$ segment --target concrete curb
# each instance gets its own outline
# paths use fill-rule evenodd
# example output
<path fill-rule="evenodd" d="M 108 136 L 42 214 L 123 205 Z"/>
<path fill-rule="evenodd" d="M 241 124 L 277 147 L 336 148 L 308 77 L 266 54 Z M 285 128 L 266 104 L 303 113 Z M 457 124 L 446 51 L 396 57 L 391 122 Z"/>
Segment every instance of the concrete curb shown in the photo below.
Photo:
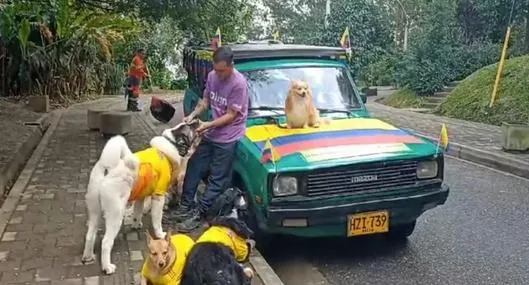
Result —
<path fill-rule="evenodd" d="M 250 263 L 254 270 L 260 282 L 265 285 L 284 285 L 284 284 L 279 277 L 273 270 L 260 253 L 255 249 L 250 256 Z"/>
<path fill-rule="evenodd" d="M 30 157 L 10 191 L 0 210 L 0 234 L 3 234 L 10 218 L 15 210 L 18 202 L 23 193 L 24 189 L 30 180 L 31 176 L 47 146 L 49 141 L 55 130 L 62 115 L 62 111 L 55 111 L 50 113 L 52 117 L 49 119 L 50 124 L 43 136 L 39 138 L 36 149 L 30 154 Z"/>
<path fill-rule="evenodd" d="M 50 125 L 53 117 L 57 113 L 51 112 L 41 116 L 36 122 L 27 122 L 23 124 L 30 129 L 30 136 L 20 145 L 18 149 L 14 150 L 13 155 L 10 160 L 3 169 L 0 170 L 0 190 L 2 194 L 8 191 L 9 186 L 16 180 L 18 175 L 23 168 L 42 138 L 44 134 Z"/>
<path fill-rule="evenodd" d="M 446 155 L 469 161 L 495 169 L 513 174 L 525 178 L 529 178 L 529 163 L 519 160 L 506 157 L 487 151 L 474 148 L 460 144 L 451 142 Z M 420 136 L 436 143 L 438 139 L 416 132 L 414 133 Z"/>
<path fill-rule="evenodd" d="M 250 264 L 254 269 L 257 276 L 256 276 L 263 285 L 284 285 L 280 278 L 266 261 L 262 255 L 255 249 L 250 257 Z M 154 134 L 158 134 L 154 125 L 148 118 L 152 118 L 149 108 L 144 108 L 141 113 L 140 118 L 152 131 Z"/>

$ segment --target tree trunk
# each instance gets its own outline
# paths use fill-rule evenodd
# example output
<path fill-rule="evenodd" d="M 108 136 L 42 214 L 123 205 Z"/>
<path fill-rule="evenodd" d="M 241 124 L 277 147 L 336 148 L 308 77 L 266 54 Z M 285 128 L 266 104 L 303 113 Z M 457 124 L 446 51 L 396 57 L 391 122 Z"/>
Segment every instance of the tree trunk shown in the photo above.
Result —
<path fill-rule="evenodd" d="M 529 53 L 529 0 L 527 0 L 526 5 L 526 13 L 525 17 L 526 23 L 525 32 L 525 36 L 524 49 L 525 53 Z"/>
<path fill-rule="evenodd" d="M 408 46 L 409 26 L 410 28 L 409 22 L 410 21 L 406 20 L 404 32 L 404 33 L 403 50 L 406 51 Z"/>
<path fill-rule="evenodd" d="M 326 4 L 325 19 L 325 27 L 328 27 L 329 24 L 328 19 L 329 15 L 330 17 L 331 4 L 331 0 L 326 0 Z"/>

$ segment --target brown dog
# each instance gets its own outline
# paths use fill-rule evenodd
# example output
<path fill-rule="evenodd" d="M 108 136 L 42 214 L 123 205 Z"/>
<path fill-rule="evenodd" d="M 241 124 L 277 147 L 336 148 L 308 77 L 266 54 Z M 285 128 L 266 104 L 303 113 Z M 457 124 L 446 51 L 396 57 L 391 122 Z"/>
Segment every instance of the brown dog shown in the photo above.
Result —
<path fill-rule="evenodd" d="M 289 89 L 285 104 L 285 112 L 287 119 L 287 128 L 294 128 L 319 127 L 321 121 L 318 109 L 314 107 L 312 93 L 309 87 L 308 83 L 304 81 L 293 80 Z"/>
<path fill-rule="evenodd" d="M 148 256 L 142 268 L 141 275 L 141 285 L 154 284 L 179 284 L 182 277 L 183 270 L 185 266 L 187 257 L 195 242 L 189 236 L 182 234 L 171 235 L 169 231 L 164 239 L 154 239 L 148 232 L 146 233 L 147 239 Z"/>

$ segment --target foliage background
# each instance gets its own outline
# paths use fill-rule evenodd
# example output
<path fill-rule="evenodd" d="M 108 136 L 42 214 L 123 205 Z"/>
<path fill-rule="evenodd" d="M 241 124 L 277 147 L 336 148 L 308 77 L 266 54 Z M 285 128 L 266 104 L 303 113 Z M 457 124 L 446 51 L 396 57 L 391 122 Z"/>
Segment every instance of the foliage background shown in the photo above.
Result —
<path fill-rule="evenodd" d="M 349 27 L 353 46 L 352 71 L 361 86 L 393 84 L 421 95 L 429 95 L 441 89 L 447 82 L 464 78 L 480 68 L 498 61 L 508 24 L 512 22 L 513 28 L 509 56 L 523 55 L 529 52 L 529 1 L 495 0 L 204 0 L 182 1 L 148 0 L 117 0 L 111 1 L 89 0 L 19 0 L 0 3 L 0 96 L 46 94 L 59 101 L 80 100 L 89 94 L 121 93 L 125 73 L 135 49 L 141 47 L 147 50 L 153 85 L 165 89 L 186 87 L 181 66 L 181 49 L 187 43 L 209 43 L 217 27 L 221 27 L 223 42 L 270 38 L 273 32 L 279 31 L 283 42 L 337 46 L 344 28 Z M 326 10 L 328 1 L 331 9 Z"/>

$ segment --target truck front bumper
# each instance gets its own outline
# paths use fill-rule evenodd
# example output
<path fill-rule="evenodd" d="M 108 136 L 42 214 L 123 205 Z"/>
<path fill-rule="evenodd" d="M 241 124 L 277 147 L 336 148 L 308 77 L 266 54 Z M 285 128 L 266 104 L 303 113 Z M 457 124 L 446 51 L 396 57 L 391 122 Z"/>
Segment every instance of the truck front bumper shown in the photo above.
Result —
<path fill-rule="evenodd" d="M 337 205 L 330 205 L 309 208 L 298 205 L 294 206 L 269 206 L 267 210 L 267 218 L 265 223 L 260 226 L 265 228 L 265 232 L 312 237 L 335 236 L 347 236 L 348 215 L 358 213 L 382 210 L 388 210 L 390 219 L 390 227 L 413 222 L 426 211 L 436 207 L 445 203 L 449 193 L 449 187 L 443 184 L 437 187 L 427 189 L 404 196 L 377 199 L 365 201 L 348 203 Z"/>

